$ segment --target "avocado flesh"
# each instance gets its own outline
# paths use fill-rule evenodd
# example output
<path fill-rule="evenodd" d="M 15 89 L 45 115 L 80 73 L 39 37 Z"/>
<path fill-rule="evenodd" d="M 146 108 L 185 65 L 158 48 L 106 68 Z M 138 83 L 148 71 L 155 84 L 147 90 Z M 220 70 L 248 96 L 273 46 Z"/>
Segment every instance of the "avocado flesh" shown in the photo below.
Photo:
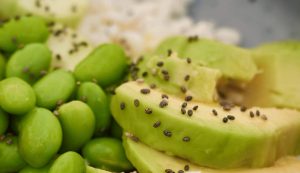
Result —
<path fill-rule="evenodd" d="M 164 173 L 166 169 L 171 169 L 176 172 L 179 170 L 184 170 L 184 165 L 189 165 L 189 171 L 197 171 L 203 173 L 281 173 L 285 172 L 290 173 L 298 173 L 300 169 L 300 160 L 296 158 L 292 157 L 285 157 L 279 160 L 273 165 L 271 167 L 254 169 L 242 169 L 220 170 L 212 169 L 198 166 L 187 161 L 179 158 L 170 156 L 162 152 L 156 150 L 140 142 L 136 142 L 125 136 L 123 138 L 123 143 L 125 150 L 127 156 L 132 163 L 140 173 Z"/>
<path fill-rule="evenodd" d="M 182 98 L 186 95 L 193 96 L 194 100 L 211 103 L 215 101 L 217 97 L 216 89 L 217 83 L 220 77 L 221 77 L 221 73 L 217 70 L 199 66 L 193 63 L 188 64 L 186 60 L 178 58 L 176 53 L 174 53 L 169 57 L 163 57 L 155 56 L 149 57 L 140 63 L 138 67 L 143 70 L 139 72 L 139 77 L 143 78 L 148 84 L 154 84 L 165 92 L 170 93 Z M 164 78 L 165 75 L 162 73 L 164 70 L 168 72 L 169 79 L 166 81 Z M 157 66 L 158 62 L 163 64 L 161 67 Z M 182 92 L 182 87 L 186 88 L 186 92 Z M 146 72 L 147 76 L 143 77 Z M 188 76 L 188 79 L 185 78 Z"/>
<path fill-rule="evenodd" d="M 198 108 L 190 118 L 187 114 L 182 115 L 180 110 L 183 100 L 179 98 L 169 95 L 168 107 L 159 108 L 162 92 L 157 89 L 153 90 L 147 95 L 141 94 L 140 90 L 149 86 L 136 82 L 130 82 L 122 85 L 116 89 L 116 95 L 113 96 L 111 103 L 111 111 L 115 119 L 122 128 L 138 137 L 143 142 L 159 150 L 166 151 L 170 154 L 178 156 L 187 159 L 196 164 L 213 168 L 259 167 L 272 165 L 277 158 L 287 155 L 291 155 L 298 154 L 297 148 L 300 142 L 300 113 L 296 111 L 285 109 L 280 110 L 273 108 L 252 108 L 251 111 L 259 110 L 261 115 L 267 115 L 268 120 L 263 120 L 261 116 L 259 117 L 250 118 L 249 114 L 250 110 L 242 112 L 237 107 L 228 112 L 224 111 L 221 107 L 213 104 L 203 104 L 199 102 L 189 102 L 186 110 L 190 109 L 197 104 Z M 221 120 L 228 115 L 235 115 L 235 120 L 225 123 Z M 168 129 L 173 135 L 170 137 L 166 137 L 163 132 Z M 149 115 L 145 113 L 145 108 L 151 108 L 153 113 Z M 158 128 L 154 128 L 153 124 L 158 121 L 162 122 Z M 134 99 L 138 99 L 140 104 L 137 108 L 134 104 Z M 182 142 L 185 136 L 191 137 L 189 142 Z M 213 108 L 218 112 L 218 117 L 212 114 Z M 122 110 L 120 107 L 121 102 L 125 104 L 126 108 Z"/>
<path fill-rule="evenodd" d="M 63 26 L 64 25 L 59 24 L 55 24 L 51 29 L 52 33 L 49 37 L 46 43 L 49 48 L 52 52 L 52 60 L 51 69 L 61 68 L 64 69 L 73 71 L 76 65 L 82 60 L 93 50 L 93 46 L 82 36 L 71 28 Z M 56 34 L 61 31 L 64 31 L 59 34 L 58 35 Z M 74 44 L 78 44 L 75 47 Z"/>
<path fill-rule="evenodd" d="M 32 0 L 0 0 L 0 17 L 5 18 L 10 18 L 19 15 L 31 14 L 39 16 L 49 21 L 57 21 L 72 27 L 76 26 L 84 15 L 87 9 L 89 2 L 88 0 Z"/>
<path fill-rule="evenodd" d="M 289 108 L 300 109 L 300 84 L 299 80 L 300 72 L 300 41 L 283 41 L 281 42 L 277 42 L 264 45 L 255 49 L 253 55 L 254 53 L 254 59 L 258 67 L 261 71 L 247 87 L 245 91 L 244 102 L 245 105 L 252 106 L 273 107 L 285 107 Z"/>
<path fill-rule="evenodd" d="M 164 55 L 170 50 L 177 52 L 179 57 L 188 57 L 195 63 L 199 65 L 208 67 L 220 70 L 224 78 L 240 82 L 250 82 L 257 73 L 257 68 L 254 62 L 251 57 L 251 53 L 247 50 L 215 41 L 211 40 L 203 39 L 197 39 L 193 41 L 189 41 L 189 38 L 181 36 L 176 36 L 165 40 L 158 46 L 155 52 L 157 54 L 162 54 Z"/>

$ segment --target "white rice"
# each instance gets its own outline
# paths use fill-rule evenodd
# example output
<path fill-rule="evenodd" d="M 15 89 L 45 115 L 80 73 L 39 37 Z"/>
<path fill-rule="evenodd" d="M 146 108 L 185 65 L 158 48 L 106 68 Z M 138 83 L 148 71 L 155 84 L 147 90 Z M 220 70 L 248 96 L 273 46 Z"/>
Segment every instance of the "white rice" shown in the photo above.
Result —
<path fill-rule="evenodd" d="M 238 32 L 231 28 L 223 27 L 217 28 L 214 23 L 207 21 L 194 22 L 187 14 L 187 7 L 193 0 L 91 0 L 90 9 L 87 15 L 83 20 L 79 28 L 79 32 L 89 39 L 91 43 L 96 45 L 101 43 L 108 42 L 121 43 L 126 49 L 130 56 L 134 58 L 145 52 L 150 51 L 157 46 L 158 43 L 168 36 L 179 35 L 195 36 L 219 40 L 229 44 L 238 44 L 240 40 L 240 36 Z"/>

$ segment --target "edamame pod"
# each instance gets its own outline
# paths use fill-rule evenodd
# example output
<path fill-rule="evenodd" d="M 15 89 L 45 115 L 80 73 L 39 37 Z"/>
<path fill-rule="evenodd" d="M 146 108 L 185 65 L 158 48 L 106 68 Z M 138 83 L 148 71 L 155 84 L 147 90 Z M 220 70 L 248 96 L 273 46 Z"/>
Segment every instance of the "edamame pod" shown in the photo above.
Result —
<path fill-rule="evenodd" d="M 15 52 L 12 56 L 7 63 L 6 68 L 6 77 L 17 77 L 21 78 L 26 81 L 30 84 L 32 84 L 38 80 L 40 78 L 47 73 L 50 66 L 51 60 L 51 53 L 49 49 L 43 44 L 38 43 L 34 43 L 26 46 L 22 49 Z"/>
<path fill-rule="evenodd" d="M 111 118 L 108 100 L 105 93 L 102 89 L 101 87 L 94 83 L 90 82 L 83 82 L 79 87 L 77 91 L 77 99 L 86 102 L 93 111 L 95 118 L 96 122 L 95 131 L 94 135 L 99 136 L 101 135 L 109 128 L 110 124 Z"/>
<path fill-rule="evenodd" d="M 21 79 L 14 77 L 10 77 L 12 78 L 7 78 L 1 81 L 0 84 L 0 105 L 2 109 L 9 113 L 16 115 L 22 115 L 28 112 L 32 109 L 34 108 L 36 101 L 36 97 L 34 92 L 31 86 Z"/>
<path fill-rule="evenodd" d="M 103 44 L 95 49 L 95 50 L 78 64 L 75 68 L 74 74 L 77 80 L 82 81 L 92 81 L 96 80 L 98 84 L 104 87 L 114 84 L 121 80 L 124 75 L 126 70 L 127 64 L 126 56 L 123 50 L 120 46 L 113 44 Z"/>
<path fill-rule="evenodd" d="M 102 138 L 94 139 L 88 142 L 84 147 L 82 151 L 82 153 L 84 157 L 88 162 L 91 166 L 109 171 L 116 172 L 128 171 L 133 170 L 133 167 L 126 157 L 124 149 L 122 145 L 121 140 L 112 138 L 109 138 L 105 137 L 107 138 Z"/>
<path fill-rule="evenodd" d="M 27 44 L 36 42 L 43 43 L 48 38 L 49 32 L 45 21 L 42 19 L 38 17 L 34 16 L 24 16 L 22 17 L 17 17 L 13 19 L 11 19 L 5 23 L 3 25 L 0 29 L 0 50 L 2 50 L 6 52 L 13 52 L 19 48 Z"/>
<path fill-rule="evenodd" d="M 63 140 L 61 150 L 64 151 L 75 151 L 79 149 L 89 140 L 90 140 L 93 134 L 95 126 L 95 119 L 94 115 L 92 111 L 88 105 L 80 101 L 71 101 L 73 102 L 66 103 L 59 107 L 58 112 L 58 118 L 61 124 L 63 132 Z"/>
<path fill-rule="evenodd" d="M 0 138 L 0 171 L 1 173 L 5 173 L 16 172 L 23 168 L 26 164 L 25 162 L 20 155 L 18 149 L 18 141 L 16 137 L 9 135 L 1 135 Z"/>
<path fill-rule="evenodd" d="M 86 171 L 85 163 L 83 158 L 78 154 L 75 152 L 70 151 L 68 152 L 67 152 L 58 157 L 54 162 L 49 171 L 49 173 L 85 173 Z"/>
<path fill-rule="evenodd" d="M 51 110 L 63 103 L 67 101 L 68 99 L 72 94 L 75 88 L 75 80 L 72 74 L 73 73 L 68 72 L 64 70 L 57 70 L 48 74 L 35 83 L 33 87 L 37 97 L 37 105 Z"/>
<path fill-rule="evenodd" d="M 4 58 L 3 55 L 0 54 L 0 80 L 2 80 L 5 76 L 5 72 L 6 64 L 5 66 L 6 63 Z"/>
<path fill-rule="evenodd" d="M 9 122 L 7 113 L 5 112 L 0 108 L 0 135 L 4 134 L 6 132 Z"/>
<path fill-rule="evenodd" d="M 23 117 L 21 121 L 22 127 L 20 128 L 19 141 L 19 147 L 20 153 L 23 159 L 31 166 L 35 168 L 39 168 L 45 166 L 55 155 L 58 151 L 61 145 L 62 139 L 62 130 L 58 120 L 49 110 L 42 108 L 35 108 Z"/>

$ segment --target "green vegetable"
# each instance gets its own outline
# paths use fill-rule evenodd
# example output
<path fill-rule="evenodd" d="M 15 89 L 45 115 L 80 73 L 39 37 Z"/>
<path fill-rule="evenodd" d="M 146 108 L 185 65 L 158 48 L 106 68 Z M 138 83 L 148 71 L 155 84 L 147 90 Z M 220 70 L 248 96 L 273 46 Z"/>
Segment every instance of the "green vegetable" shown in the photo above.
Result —
<path fill-rule="evenodd" d="M 107 138 L 102 138 L 94 139 L 88 142 L 84 147 L 82 151 L 83 155 L 91 166 L 109 171 L 113 171 L 118 172 L 134 170 L 131 164 L 126 157 L 124 149 L 120 140 L 119 139 L 109 138 L 105 137 Z"/>
<path fill-rule="evenodd" d="M 55 155 L 58 151 L 61 145 L 62 139 L 62 130 L 58 120 L 49 110 L 42 108 L 36 108 L 32 110 L 32 111 L 25 115 L 21 122 L 21 125 L 19 137 L 19 150 L 22 157 L 29 165 L 35 168 L 40 168 L 46 165 Z"/>
<path fill-rule="evenodd" d="M 75 80 L 72 74 L 73 73 L 68 72 L 64 70 L 57 70 L 48 74 L 38 81 L 37 81 L 33 87 L 37 97 L 37 105 L 51 110 L 63 103 L 66 102 L 73 92 L 75 88 Z"/>
<path fill-rule="evenodd" d="M 58 157 L 54 162 L 49 171 L 49 173 L 84 173 L 86 172 L 86 168 L 84 160 L 80 155 L 75 152 L 70 152 L 72 151 L 68 152 L 67 152 Z"/>
<path fill-rule="evenodd" d="M 6 52 L 13 52 L 19 48 L 26 45 L 26 44 L 33 43 L 37 42 L 42 43 L 46 40 L 49 34 L 49 32 L 46 24 L 45 21 L 38 17 L 33 16 L 27 17 L 29 16 L 22 16 L 24 17 L 20 17 L 13 19 L 9 20 L 6 24 L 5 22 L 1 28 L 0 26 L 0 50 L 2 50 Z"/>
<path fill-rule="evenodd" d="M 0 84 L 0 104 L 3 109 L 7 112 L 16 115 L 22 115 L 30 111 L 30 110 L 34 108 L 36 101 L 35 93 L 34 92 L 31 86 L 21 79 L 14 77 L 10 77 L 12 78 L 7 78 L 1 81 Z"/>
<path fill-rule="evenodd" d="M 25 162 L 20 155 L 18 149 L 18 142 L 17 137 L 7 135 L 3 140 L 0 140 L 0 171 L 1 173 L 5 173 L 16 172 L 23 168 L 26 164 Z M 3 136 L 0 137 L 3 138 Z"/>
<path fill-rule="evenodd" d="M 62 146 L 61 150 L 65 151 L 69 151 L 71 150 L 75 151 L 79 149 L 89 140 L 90 140 L 94 132 L 95 124 L 95 118 L 93 113 L 90 107 L 86 104 L 80 101 L 73 101 L 62 105 L 58 110 L 58 118 L 61 124 L 63 132 L 63 139 Z"/>
<path fill-rule="evenodd" d="M 0 107 L 0 135 L 4 134 L 6 132 L 9 122 L 8 116 L 6 112 L 4 112 Z"/>
<path fill-rule="evenodd" d="M 114 84 L 120 81 L 124 75 L 126 70 L 127 64 L 126 56 L 122 48 L 114 44 L 105 44 L 98 47 L 88 56 L 79 63 L 75 68 L 74 74 L 76 78 L 80 81 L 92 81 L 96 80 L 98 84 L 104 87 Z"/>
<path fill-rule="evenodd" d="M 6 77 L 17 77 L 21 78 L 31 84 L 35 82 L 40 78 L 47 73 L 50 66 L 51 60 L 51 53 L 49 49 L 43 44 L 38 43 L 34 43 L 26 46 L 22 49 L 15 52 L 12 56 L 7 63 L 6 68 Z"/>
<path fill-rule="evenodd" d="M 110 111 L 109 106 L 108 100 L 106 95 L 102 88 L 96 84 L 91 82 L 83 82 L 78 89 L 77 94 L 77 99 L 86 102 L 93 111 L 93 112 L 95 116 L 96 124 L 95 131 L 95 135 L 98 136 L 102 135 L 109 127 L 111 119 Z"/>

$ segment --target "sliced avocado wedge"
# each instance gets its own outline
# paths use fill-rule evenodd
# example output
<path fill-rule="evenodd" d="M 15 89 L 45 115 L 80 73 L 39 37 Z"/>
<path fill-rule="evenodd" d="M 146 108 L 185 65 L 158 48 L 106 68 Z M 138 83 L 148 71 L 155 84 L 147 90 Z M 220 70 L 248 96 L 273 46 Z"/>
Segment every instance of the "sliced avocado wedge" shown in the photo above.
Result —
<path fill-rule="evenodd" d="M 49 21 L 57 21 L 61 23 L 65 24 L 69 26 L 76 26 L 84 15 L 88 7 L 89 1 L 87 0 L 66 0 L 68 1 L 62 0 L 0 0 L 0 17 L 5 18 L 9 18 L 14 17 L 18 15 L 23 15 L 30 14 L 34 15 L 39 16 Z"/>
<path fill-rule="evenodd" d="M 278 107 L 285 107 L 297 109 L 300 109 L 300 84 L 299 80 L 300 72 L 300 41 L 283 41 L 279 42 L 276 42 L 263 45 L 253 50 L 254 54 L 254 59 L 260 71 L 261 71 L 248 86 L 245 91 L 244 104 L 249 106 L 258 105 L 256 106 L 271 107 L 273 106 Z"/>
<path fill-rule="evenodd" d="M 231 80 L 242 82 L 247 82 L 251 81 L 258 71 L 256 66 L 254 62 L 251 57 L 251 52 L 245 49 L 226 44 L 211 40 L 204 39 L 190 38 L 185 37 L 181 36 L 176 36 L 167 39 L 160 44 L 157 48 L 155 52 L 157 54 L 164 54 L 162 55 L 170 54 L 170 50 L 178 53 L 179 57 L 186 58 L 190 58 L 192 62 L 193 62 L 199 65 L 208 67 L 220 70 L 222 73 L 224 78 Z"/>
<path fill-rule="evenodd" d="M 282 172 L 291 173 L 298 173 L 300 169 L 300 160 L 296 158 L 292 157 L 285 157 L 277 161 L 273 166 L 265 168 L 253 169 L 244 169 L 222 170 L 216 170 L 199 166 L 191 163 L 185 160 L 175 157 L 170 156 L 162 152 L 156 150 L 146 145 L 141 142 L 136 142 L 125 136 L 123 138 L 123 143 L 127 156 L 139 172 L 140 173 L 165 173 L 167 169 L 171 169 L 172 171 L 176 172 L 180 170 L 186 171 L 185 168 L 190 172 L 207 173 L 284 173 Z"/>
<path fill-rule="evenodd" d="M 151 89 L 145 84 L 138 82 L 128 82 L 117 88 L 111 102 L 111 110 L 115 119 L 122 128 L 138 137 L 143 142 L 155 148 L 189 160 L 194 163 L 204 166 L 215 168 L 259 167 L 272 165 L 277 158 L 287 155 L 299 154 L 300 134 L 300 113 L 297 111 L 285 109 L 266 108 L 264 109 L 255 107 L 248 110 L 237 107 L 232 108 L 229 110 L 227 106 L 221 107 L 215 104 L 204 104 L 200 102 L 193 102 L 190 97 L 185 97 L 186 101 L 171 95 L 167 99 L 163 92 L 158 89 Z M 167 102 L 167 105 L 161 107 L 161 102 Z"/>
<path fill-rule="evenodd" d="M 60 68 L 73 71 L 76 65 L 82 60 L 93 50 L 93 46 L 82 36 L 74 30 L 71 28 L 62 25 L 57 23 L 56 23 L 49 29 L 52 31 L 46 43 L 49 48 L 53 53 L 51 68 L 52 69 Z"/>
<path fill-rule="evenodd" d="M 189 95 L 193 96 L 194 100 L 205 102 L 214 102 L 217 97 L 216 87 L 221 74 L 219 70 L 199 66 L 194 63 L 188 63 L 186 59 L 180 59 L 175 52 L 171 56 L 167 57 L 154 56 L 145 58 L 142 62 L 138 64 L 140 70 L 138 74 L 138 78 L 143 78 L 147 83 L 153 86 L 161 88 L 164 92 L 173 94 L 179 97 L 184 98 L 185 95 Z"/>

